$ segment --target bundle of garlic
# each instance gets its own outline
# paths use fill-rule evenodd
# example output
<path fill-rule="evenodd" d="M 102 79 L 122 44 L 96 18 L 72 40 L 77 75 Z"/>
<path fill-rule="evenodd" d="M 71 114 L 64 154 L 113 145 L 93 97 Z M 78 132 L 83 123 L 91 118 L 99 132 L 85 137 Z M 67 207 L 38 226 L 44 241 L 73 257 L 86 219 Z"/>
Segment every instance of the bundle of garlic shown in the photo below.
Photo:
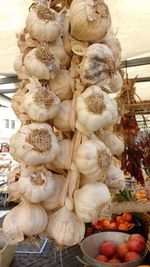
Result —
<path fill-rule="evenodd" d="M 122 86 L 122 78 L 120 74 L 120 46 L 111 28 L 111 17 L 107 6 L 103 0 L 73 0 L 69 8 L 69 2 L 62 2 L 42 0 L 35 0 L 29 11 L 25 27 L 17 36 L 20 53 L 14 65 L 15 70 L 22 81 L 18 90 L 12 98 L 12 107 L 22 124 L 20 130 L 10 139 L 10 152 L 15 159 L 21 163 L 21 173 L 18 181 L 12 180 L 15 184 L 9 184 L 11 194 L 15 197 L 19 197 L 24 200 L 6 216 L 3 226 L 4 231 L 10 242 L 15 243 L 24 240 L 26 235 L 32 241 L 35 235 L 39 235 L 46 230 L 49 236 L 53 237 L 60 247 L 77 245 L 84 238 L 85 230 L 84 223 L 99 219 L 109 218 L 111 214 L 111 197 L 110 192 L 115 192 L 119 189 L 124 187 L 124 178 L 120 170 L 112 162 L 113 155 L 117 156 L 121 154 L 124 148 L 122 139 L 110 130 L 120 119 L 120 115 L 116 100 L 111 98 L 108 93 L 118 92 Z M 16 172 L 9 175 L 13 177 L 16 176 Z"/>
<path fill-rule="evenodd" d="M 46 228 L 48 222 L 48 218 L 46 212 L 43 207 L 39 204 L 33 204 L 29 202 L 25 201 L 23 201 L 16 207 L 11 210 L 6 216 L 3 223 L 3 230 L 5 234 L 8 239 L 10 244 L 15 244 L 18 242 L 24 241 L 26 237 L 30 240 L 34 239 L 34 237 L 42 233 Z"/>

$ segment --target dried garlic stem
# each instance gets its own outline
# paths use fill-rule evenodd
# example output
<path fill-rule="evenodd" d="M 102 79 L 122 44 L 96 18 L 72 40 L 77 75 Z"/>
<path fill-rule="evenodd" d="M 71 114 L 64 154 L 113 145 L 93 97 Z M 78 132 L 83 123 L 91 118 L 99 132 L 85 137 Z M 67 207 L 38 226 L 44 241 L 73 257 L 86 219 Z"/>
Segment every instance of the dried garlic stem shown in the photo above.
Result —
<path fill-rule="evenodd" d="M 75 90 L 73 97 L 71 108 L 70 116 L 69 117 L 69 121 L 70 127 L 73 132 L 75 131 L 76 117 L 76 104 L 77 98 L 80 94 L 80 92 L 76 91 Z"/>
<path fill-rule="evenodd" d="M 69 184 L 68 193 L 70 199 L 74 199 L 73 198 L 74 193 L 78 186 L 78 184 L 80 181 L 80 174 L 78 170 L 76 169 L 78 168 L 73 167 L 73 170 L 71 172 L 70 180 Z"/>
<path fill-rule="evenodd" d="M 68 192 L 69 184 L 71 177 L 71 170 L 69 171 L 64 184 L 60 193 L 59 197 L 59 201 L 61 206 L 64 206 L 65 200 L 67 196 Z"/>

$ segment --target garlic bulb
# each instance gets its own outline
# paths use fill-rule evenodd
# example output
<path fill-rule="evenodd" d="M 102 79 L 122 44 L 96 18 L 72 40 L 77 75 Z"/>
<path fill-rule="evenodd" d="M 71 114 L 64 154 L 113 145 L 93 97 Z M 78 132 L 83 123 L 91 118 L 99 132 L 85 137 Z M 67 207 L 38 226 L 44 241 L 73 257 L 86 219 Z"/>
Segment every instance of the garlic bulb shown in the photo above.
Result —
<path fill-rule="evenodd" d="M 34 4 L 32 10 L 31 9 L 26 20 L 26 26 L 27 30 L 32 38 L 36 39 L 40 41 L 44 41 L 51 42 L 55 41 L 60 32 L 61 28 L 61 26 L 59 20 L 59 14 L 54 10 L 49 8 L 45 5 L 41 3 L 37 3 L 39 4 Z"/>
<path fill-rule="evenodd" d="M 54 168 L 59 169 L 66 169 L 68 168 L 67 164 L 70 157 L 71 149 L 71 144 L 72 144 L 71 140 L 67 139 L 65 139 L 59 142 L 59 152 L 54 159 L 54 160 L 47 164 L 46 167 L 49 169 L 51 169 L 51 166 L 53 171 Z"/>
<path fill-rule="evenodd" d="M 12 201 L 19 199 L 21 196 L 20 191 L 18 187 L 18 181 L 20 178 L 21 172 L 20 167 L 17 167 L 9 173 L 7 179 L 7 186 L 9 194 L 9 199 L 14 200 Z"/>
<path fill-rule="evenodd" d="M 55 117 L 53 119 L 54 126 L 58 129 L 62 131 L 71 131 L 70 125 L 69 122 L 69 118 L 71 109 L 72 101 L 70 100 L 65 100 L 61 102 L 59 110 Z"/>
<path fill-rule="evenodd" d="M 31 50 L 24 58 L 24 64 L 27 70 L 30 74 L 32 76 L 34 76 L 41 80 L 44 79 L 48 80 L 54 78 L 58 72 L 60 68 L 59 64 L 59 60 L 51 51 L 48 47 L 41 46 Z"/>
<path fill-rule="evenodd" d="M 19 179 L 18 184 L 19 191 L 25 199 L 33 203 L 37 203 L 46 200 L 53 192 L 55 185 L 54 179 L 52 173 L 45 168 L 44 166 L 31 167 L 23 166 L 22 164 L 21 171 L 21 178 Z"/>
<path fill-rule="evenodd" d="M 72 98 L 72 92 L 70 84 L 70 80 L 69 71 L 62 69 L 61 69 L 52 81 L 51 79 L 49 85 L 50 90 L 56 94 L 61 100 L 68 100 Z"/>
<path fill-rule="evenodd" d="M 111 51 L 106 45 L 102 44 L 95 43 L 95 44 L 90 45 L 87 50 L 85 56 L 81 62 L 79 71 L 81 80 L 82 80 L 83 84 L 97 84 L 95 85 L 103 86 L 106 90 L 110 91 L 109 84 L 109 80 L 111 76 L 115 73 L 115 63 L 114 58 Z"/>
<path fill-rule="evenodd" d="M 117 69 L 120 67 L 121 63 L 121 46 L 119 41 L 112 29 L 108 31 L 104 38 L 99 41 L 99 42 L 107 45 L 110 49 L 114 57 L 115 61 L 115 65 Z"/>
<path fill-rule="evenodd" d="M 123 173 L 120 169 L 120 168 L 117 167 L 113 164 L 112 163 L 109 167 L 106 180 L 105 179 L 105 183 L 109 189 L 110 192 L 113 193 L 117 193 L 120 191 L 118 190 L 123 190 L 125 187 L 125 178 Z"/>
<path fill-rule="evenodd" d="M 75 191 L 74 197 L 75 205 L 75 210 L 78 217 L 81 221 L 86 222 L 90 222 L 101 219 L 109 218 L 111 211 L 110 203 L 111 197 L 108 189 L 106 185 L 100 182 L 95 182 L 97 183 L 83 185 L 83 187 Z"/>
<path fill-rule="evenodd" d="M 108 127 L 108 126 L 116 124 L 118 120 L 119 116 L 117 108 L 117 104 L 115 100 L 110 98 L 108 95 L 97 86 L 89 86 L 77 99 L 76 109 L 77 111 L 77 117 L 76 128 L 82 132 L 86 134 L 88 134 L 101 128 Z"/>
<path fill-rule="evenodd" d="M 53 174 L 54 182 L 54 188 L 52 193 L 45 201 L 41 202 L 42 205 L 46 211 L 49 211 L 60 208 L 59 197 L 61 190 L 65 181 L 65 177 L 61 175 Z"/>
<path fill-rule="evenodd" d="M 27 84 L 25 88 L 28 90 L 23 99 L 23 106 L 25 111 L 32 120 L 42 122 L 52 119 L 57 113 L 59 109 L 60 105 L 60 99 L 52 92 L 46 87 L 42 87 L 38 80 L 34 80 L 30 82 L 32 83 Z"/>
<path fill-rule="evenodd" d="M 61 37 L 58 37 L 55 42 L 49 44 L 49 47 L 53 54 L 54 53 L 59 59 L 60 63 L 60 67 L 64 67 L 69 68 L 71 60 L 70 56 L 68 55 L 64 49 L 63 44 Z"/>
<path fill-rule="evenodd" d="M 108 148 L 101 141 L 95 140 L 88 140 L 84 142 L 77 148 L 77 149 L 74 160 L 77 167 L 82 174 L 88 179 L 94 181 L 99 181 L 104 182 L 106 178 L 106 175 L 111 162 L 111 154 Z"/>
<path fill-rule="evenodd" d="M 103 37 L 106 34 L 109 29 L 111 24 L 111 20 L 108 8 L 106 4 L 105 4 L 103 0 L 96 1 L 94 0 L 73 0 L 70 7 L 70 16 L 71 34 L 75 39 L 83 41 L 93 41 Z"/>
<path fill-rule="evenodd" d="M 70 211 L 65 207 L 64 207 L 60 209 L 53 214 L 49 216 L 49 219 L 47 229 L 48 233 L 51 237 L 55 239 L 59 246 L 73 246 L 79 243 L 84 237 L 85 231 L 85 227 L 83 222 L 78 218 L 74 212 Z"/>
<path fill-rule="evenodd" d="M 17 57 L 13 65 L 14 69 L 16 72 L 19 79 L 29 79 L 29 74 L 24 65 L 23 64 L 23 54 L 20 53 Z"/>
<path fill-rule="evenodd" d="M 109 86 L 110 88 L 112 93 L 114 93 L 118 92 L 122 89 L 123 85 L 123 80 L 121 75 L 119 71 L 117 71 L 117 72 L 113 74 L 111 78 L 110 77 Z"/>
<path fill-rule="evenodd" d="M 45 164 L 50 161 L 54 159 L 59 150 L 59 147 L 57 139 L 53 132 L 53 131 L 50 125 L 44 123 L 40 124 L 36 123 L 33 123 L 28 125 L 24 125 L 19 129 L 17 133 L 12 136 L 10 140 L 10 153 L 16 161 L 23 161 L 27 164 L 33 166 Z"/>
<path fill-rule="evenodd" d="M 119 156 L 124 150 L 124 143 L 123 138 L 118 135 L 117 134 L 112 132 L 113 131 L 105 130 L 101 130 L 103 129 L 99 130 L 94 133 L 95 137 L 104 142 L 107 147 L 109 148 L 113 156 L 114 155 Z M 92 137 L 94 137 L 93 135 Z"/>
<path fill-rule="evenodd" d="M 30 238 L 34 237 L 33 236 L 41 234 L 45 229 L 47 225 L 48 221 L 48 218 L 46 213 L 43 207 L 39 204 L 33 204 L 29 202 L 24 201 L 16 207 L 11 210 L 6 216 L 3 223 L 3 229 L 4 233 L 9 240 L 10 245 L 11 244 L 15 244 L 24 240 L 26 236 Z"/>

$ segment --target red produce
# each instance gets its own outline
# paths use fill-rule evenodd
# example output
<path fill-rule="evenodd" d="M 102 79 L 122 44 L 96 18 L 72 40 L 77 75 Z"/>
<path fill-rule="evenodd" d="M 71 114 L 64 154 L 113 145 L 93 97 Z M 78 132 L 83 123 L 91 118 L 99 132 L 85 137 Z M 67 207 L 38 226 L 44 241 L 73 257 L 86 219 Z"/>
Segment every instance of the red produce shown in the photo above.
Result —
<path fill-rule="evenodd" d="M 140 259 L 141 256 L 137 253 L 132 251 L 129 251 L 125 256 L 124 261 L 127 262 L 135 261 L 139 259 Z"/>
<path fill-rule="evenodd" d="M 116 253 L 116 247 L 114 243 L 109 241 L 105 241 L 100 247 L 100 253 L 104 255 L 109 258 L 114 256 Z"/>

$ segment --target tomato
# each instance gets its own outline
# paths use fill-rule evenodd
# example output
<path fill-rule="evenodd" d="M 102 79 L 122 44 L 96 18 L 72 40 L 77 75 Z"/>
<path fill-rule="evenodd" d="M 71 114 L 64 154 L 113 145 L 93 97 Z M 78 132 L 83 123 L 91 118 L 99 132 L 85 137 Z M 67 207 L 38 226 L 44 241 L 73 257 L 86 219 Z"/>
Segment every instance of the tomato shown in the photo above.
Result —
<path fill-rule="evenodd" d="M 109 228 L 110 226 L 110 221 L 105 219 L 103 222 L 103 227 L 105 228 Z"/>
<path fill-rule="evenodd" d="M 125 223 L 120 223 L 118 227 L 118 230 L 124 231 L 128 231 L 129 229 L 128 225 Z"/>
<path fill-rule="evenodd" d="M 117 216 L 116 218 L 116 222 L 121 223 L 125 222 L 124 221 L 124 220 L 122 216 Z"/>
<path fill-rule="evenodd" d="M 117 224 L 114 220 L 114 222 L 110 222 L 109 229 L 113 229 L 113 230 L 117 229 Z"/>
<path fill-rule="evenodd" d="M 122 218 L 123 216 L 124 221 L 132 222 L 131 221 L 133 220 L 133 216 L 132 213 L 128 212 L 124 212 L 126 213 L 123 213 Z"/>

